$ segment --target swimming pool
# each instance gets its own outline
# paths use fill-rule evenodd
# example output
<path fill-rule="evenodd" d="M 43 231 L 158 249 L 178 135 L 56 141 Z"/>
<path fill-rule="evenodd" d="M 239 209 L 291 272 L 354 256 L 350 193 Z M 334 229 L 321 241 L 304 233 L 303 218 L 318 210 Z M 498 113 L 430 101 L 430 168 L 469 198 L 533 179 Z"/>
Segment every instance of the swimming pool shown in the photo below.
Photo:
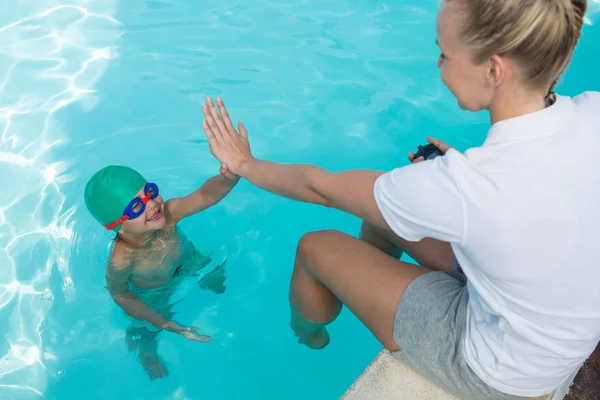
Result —
<path fill-rule="evenodd" d="M 198 326 L 215 339 L 209 344 L 192 343 L 170 333 L 160 335 L 160 349 L 170 370 L 169 378 L 151 382 L 124 346 L 125 318 L 103 288 L 103 266 L 111 236 L 96 225 L 83 206 L 82 193 L 86 180 L 96 170 L 110 163 L 128 164 L 159 184 L 166 197 L 187 194 L 218 170 L 202 133 L 200 105 L 206 95 L 222 95 L 234 119 L 244 119 L 256 156 L 284 162 L 315 163 L 334 170 L 354 168 L 390 169 L 406 163 L 406 154 L 431 134 L 461 149 L 481 143 L 487 128 L 486 115 L 462 113 L 438 77 L 433 25 L 438 0 L 406 2 L 358 1 L 259 1 L 250 6 L 229 0 L 213 3 L 179 0 L 117 2 L 113 0 L 65 1 L 40 0 L 12 5 L 0 14 L 0 123 L 3 131 L 0 152 L 0 174 L 5 190 L 0 207 L 0 398 L 97 399 L 335 399 L 341 395 L 381 347 L 347 309 L 331 328 L 332 344 L 319 353 L 297 345 L 288 327 L 287 293 L 296 242 L 305 231 L 332 228 L 356 234 L 360 221 L 341 213 L 280 199 L 242 182 L 220 206 L 182 223 L 182 228 L 200 249 L 214 251 L 216 260 L 228 259 L 227 291 L 222 297 L 198 290 L 191 280 L 184 286 L 177 320 Z M 600 27 L 587 24 L 575 59 L 559 90 L 567 95 L 600 88 L 596 68 Z M 597 20 L 598 1 L 591 3 L 590 24 Z"/>

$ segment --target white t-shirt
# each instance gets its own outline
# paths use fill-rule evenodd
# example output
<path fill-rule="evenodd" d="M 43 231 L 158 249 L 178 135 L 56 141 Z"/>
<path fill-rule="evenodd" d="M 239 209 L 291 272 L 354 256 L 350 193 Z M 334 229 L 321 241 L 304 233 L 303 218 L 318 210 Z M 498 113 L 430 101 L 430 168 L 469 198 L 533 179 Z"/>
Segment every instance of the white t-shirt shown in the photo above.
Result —
<path fill-rule="evenodd" d="M 483 146 L 469 150 L 462 154 L 452 148 L 442 157 L 396 169 L 380 177 L 375 184 L 375 199 L 389 226 L 401 237 L 414 242 L 429 237 L 450 242 L 456 257 L 468 279 L 469 296 L 464 356 L 468 364 L 484 382 L 502 392 L 522 396 L 538 396 L 553 391 L 592 353 L 600 337 L 600 92 L 587 92 L 574 98 L 559 96 L 555 104 L 543 110 L 493 124 Z"/>

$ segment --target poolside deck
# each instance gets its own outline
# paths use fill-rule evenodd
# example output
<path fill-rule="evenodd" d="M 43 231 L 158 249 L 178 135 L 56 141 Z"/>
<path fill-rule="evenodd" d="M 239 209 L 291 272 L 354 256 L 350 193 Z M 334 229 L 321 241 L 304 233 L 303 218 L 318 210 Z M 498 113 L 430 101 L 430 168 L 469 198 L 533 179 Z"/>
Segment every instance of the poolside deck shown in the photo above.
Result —
<path fill-rule="evenodd" d="M 343 400 L 459 400 L 458 398 L 448 393 L 393 357 L 388 351 L 383 350 L 372 362 L 342 397 Z M 535 399 L 570 400 L 600 400 L 600 343 L 594 352 L 580 369 L 569 387 L 559 388 L 553 396 L 546 396 Z"/>
<path fill-rule="evenodd" d="M 433 384 L 415 371 L 394 358 L 387 350 L 383 350 L 373 361 L 343 396 L 341 400 L 392 400 L 396 399 L 425 400 L 459 400 L 459 399 Z"/>

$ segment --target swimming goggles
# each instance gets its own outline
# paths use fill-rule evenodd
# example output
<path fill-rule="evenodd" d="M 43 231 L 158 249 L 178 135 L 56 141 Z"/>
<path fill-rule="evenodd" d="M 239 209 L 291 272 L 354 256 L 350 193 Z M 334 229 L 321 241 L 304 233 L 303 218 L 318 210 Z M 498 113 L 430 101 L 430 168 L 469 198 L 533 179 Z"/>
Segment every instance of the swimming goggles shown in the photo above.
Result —
<path fill-rule="evenodd" d="M 121 218 L 109 224 L 105 225 L 106 230 L 112 230 L 117 226 L 128 220 L 131 220 L 136 218 L 143 214 L 145 210 L 147 202 L 151 199 L 155 199 L 159 195 L 159 191 L 158 186 L 154 183 L 147 183 L 144 187 L 144 197 L 141 198 L 137 197 L 132 200 L 126 207 Z"/>

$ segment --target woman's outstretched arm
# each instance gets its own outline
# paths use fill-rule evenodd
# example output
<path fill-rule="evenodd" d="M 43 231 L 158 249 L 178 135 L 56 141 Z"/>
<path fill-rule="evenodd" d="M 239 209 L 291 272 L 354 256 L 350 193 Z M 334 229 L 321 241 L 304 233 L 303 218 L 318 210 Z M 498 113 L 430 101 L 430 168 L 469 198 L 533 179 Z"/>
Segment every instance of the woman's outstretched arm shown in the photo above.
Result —
<path fill-rule="evenodd" d="M 314 165 L 296 164 L 279 164 L 254 158 L 251 152 L 246 129 L 241 122 L 238 124 L 239 134 L 233 126 L 223 102 L 217 98 L 218 111 L 210 97 L 203 106 L 204 119 L 203 127 L 209 141 L 211 153 L 231 172 L 246 179 L 258 187 L 278 195 L 295 200 L 317 204 L 345 211 L 377 226 L 387 229 L 387 225 L 379 210 L 374 198 L 374 186 L 376 179 L 383 173 L 378 171 L 357 170 L 332 173 Z"/>

